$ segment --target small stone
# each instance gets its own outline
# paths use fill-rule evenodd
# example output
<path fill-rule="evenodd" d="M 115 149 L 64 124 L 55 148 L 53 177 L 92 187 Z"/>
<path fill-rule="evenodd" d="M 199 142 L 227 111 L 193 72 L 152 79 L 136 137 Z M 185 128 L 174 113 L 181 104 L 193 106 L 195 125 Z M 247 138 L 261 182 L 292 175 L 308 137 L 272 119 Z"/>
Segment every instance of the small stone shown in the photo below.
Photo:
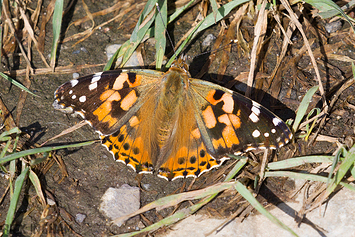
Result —
<path fill-rule="evenodd" d="M 48 205 L 52 206 L 56 205 L 55 201 L 51 200 L 53 199 L 47 198 L 47 201 Z"/>
<path fill-rule="evenodd" d="M 76 79 L 80 77 L 79 73 L 73 73 L 73 77 L 72 75 L 73 79 Z"/>
<path fill-rule="evenodd" d="M 343 24 L 342 25 L 342 21 L 340 20 L 336 20 L 338 21 L 335 21 L 328 23 L 325 24 L 325 28 L 328 33 L 333 33 L 341 29 Z"/>
<path fill-rule="evenodd" d="M 138 57 L 136 52 L 134 52 L 130 58 L 126 63 L 124 66 L 125 67 L 135 68 L 139 68 L 140 63 L 139 62 Z M 108 62 L 116 52 L 121 46 L 121 44 L 112 44 L 114 45 L 108 45 L 106 48 L 106 52 Z M 117 59 L 115 67 L 117 67 L 122 61 L 122 57 L 121 57 Z"/>
<path fill-rule="evenodd" d="M 140 189 L 137 187 L 132 187 L 124 183 L 120 188 L 110 188 L 106 190 L 105 194 L 101 197 L 102 202 L 101 202 L 99 210 L 103 213 L 108 217 L 113 220 L 131 213 L 139 209 L 140 205 Z M 118 223 L 118 226 L 120 226 L 124 223 Z"/>
<path fill-rule="evenodd" d="M 208 50 L 211 46 L 211 44 L 215 41 L 216 37 L 212 34 L 208 34 L 204 40 L 203 39 L 202 46 L 202 51 L 204 51 Z"/>
<path fill-rule="evenodd" d="M 81 224 L 84 220 L 86 217 L 86 215 L 84 214 L 78 213 L 77 215 L 76 213 L 75 219 L 77 223 Z"/>

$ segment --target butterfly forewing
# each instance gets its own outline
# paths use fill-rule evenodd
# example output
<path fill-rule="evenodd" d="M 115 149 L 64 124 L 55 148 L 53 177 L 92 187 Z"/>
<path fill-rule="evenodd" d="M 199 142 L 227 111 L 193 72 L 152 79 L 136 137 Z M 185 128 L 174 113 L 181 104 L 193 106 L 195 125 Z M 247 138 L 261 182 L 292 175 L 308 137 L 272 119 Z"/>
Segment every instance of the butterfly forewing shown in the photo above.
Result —
<path fill-rule="evenodd" d="M 107 135 L 112 134 L 125 124 L 128 120 L 140 107 L 142 103 L 138 103 L 138 97 L 143 98 L 151 91 L 152 86 L 156 85 L 156 80 L 162 75 L 159 71 L 147 70 L 139 76 L 134 72 L 110 71 L 98 73 L 69 81 L 58 88 L 55 93 L 55 101 L 53 105 L 56 109 L 62 110 L 64 112 L 75 113 L 79 114 L 91 124 L 100 134 Z"/>

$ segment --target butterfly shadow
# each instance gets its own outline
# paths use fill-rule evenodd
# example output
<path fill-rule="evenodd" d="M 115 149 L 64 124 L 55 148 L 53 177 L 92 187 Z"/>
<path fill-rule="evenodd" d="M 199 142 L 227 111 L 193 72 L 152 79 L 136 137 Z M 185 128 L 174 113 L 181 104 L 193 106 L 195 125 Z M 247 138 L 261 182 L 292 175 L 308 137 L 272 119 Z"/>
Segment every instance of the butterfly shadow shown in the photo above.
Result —
<path fill-rule="evenodd" d="M 268 188 L 268 185 L 262 185 L 259 194 L 261 196 L 267 200 L 267 202 L 272 203 L 275 207 L 279 209 L 286 214 L 291 217 L 298 223 L 298 228 L 301 224 L 305 224 L 309 226 L 318 232 L 319 235 L 323 237 L 327 237 L 323 230 L 305 216 L 305 215 L 301 217 L 297 215 L 298 211 L 294 209 L 279 198 L 272 190 Z"/>

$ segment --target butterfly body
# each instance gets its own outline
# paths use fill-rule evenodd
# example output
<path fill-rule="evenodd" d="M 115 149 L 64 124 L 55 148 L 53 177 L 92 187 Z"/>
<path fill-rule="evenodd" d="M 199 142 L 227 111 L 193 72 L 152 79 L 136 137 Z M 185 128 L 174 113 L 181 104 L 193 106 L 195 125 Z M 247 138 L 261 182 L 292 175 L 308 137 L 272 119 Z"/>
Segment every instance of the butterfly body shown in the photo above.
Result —
<path fill-rule="evenodd" d="M 288 128 L 279 118 L 257 103 L 241 95 L 221 86 L 208 82 L 191 78 L 184 60 L 180 59 L 165 73 L 153 70 L 131 70 L 127 72 L 110 71 L 96 74 L 65 83 L 56 90 L 54 107 L 65 112 L 78 113 L 100 133 L 103 145 L 113 154 L 115 159 L 129 165 L 137 171 L 142 173 L 156 171 L 162 178 L 172 179 L 182 177 L 197 176 L 221 164 L 229 153 L 239 153 L 259 148 L 267 148 L 276 149 L 287 143 L 293 135 Z"/>

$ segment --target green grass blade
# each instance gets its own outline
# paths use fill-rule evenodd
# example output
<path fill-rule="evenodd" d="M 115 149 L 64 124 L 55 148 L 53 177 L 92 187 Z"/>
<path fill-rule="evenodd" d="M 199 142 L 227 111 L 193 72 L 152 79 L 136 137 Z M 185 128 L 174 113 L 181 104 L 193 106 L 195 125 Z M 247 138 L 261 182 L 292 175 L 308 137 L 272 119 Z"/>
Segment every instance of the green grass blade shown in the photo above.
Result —
<path fill-rule="evenodd" d="M 259 203 L 253 195 L 253 194 L 249 192 L 249 191 L 243 184 L 238 181 L 237 180 L 235 187 L 235 188 L 238 192 L 240 194 L 257 210 L 263 215 L 269 219 L 272 222 L 290 233 L 295 236 L 299 236 L 294 232 L 289 228 L 289 227 L 284 224 L 269 212 Z"/>
<path fill-rule="evenodd" d="M 21 190 L 26 177 L 29 170 L 29 167 L 26 167 L 17 178 L 15 182 L 14 194 L 13 195 L 10 201 L 10 205 L 7 214 L 3 231 L 3 236 L 5 237 L 9 236 L 11 225 L 13 221 L 17 205 L 20 195 Z"/>
<path fill-rule="evenodd" d="M 208 15 L 206 17 L 203 21 L 203 23 L 199 28 L 194 34 L 192 38 L 194 38 L 197 34 L 211 26 L 215 24 L 221 20 L 225 17 L 236 7 L 244 3 L 249 2 L 249 0 L 234 0 L 222 6 L 218 9 L 216 19 L 213 14 L 214 13 L 211 13 Z"/>
<path fill-rule="evenodd" d="M 347 172 L 349 172 L 352 166 L 354 165 L 355 161 L 355 144 L 349 151 L 347 155 L 342 162 L 339 167 L 339 168 L 334 177 L 333 180 L 332 184 L 329 185 L 326 191 L 327 191 L 328 195 L 330 195 L 340 183 L 343 178 Z"/>
<path fill-rule="evenodd" d="M 216 23 L 216 19 L 218 11 L 218 6 L 216 0 L 210 0 L 211 5 L 213 13 L 214 19 L 215 17 L 215 21 Z"/>
<path fill-rule="evenodd" d="M 195 0 L 191 0 L 190 2 L 179 8 L 171 15 L 168 18 L 168 23 L 171 23 L 173 21 L 183 13 L 181 12 L 183 12 L 195 2 Z"/>
<path fill-rule="evenodd" d="M 305 95 L 300 105 L 299 106 L 294 123 L 292 127 L 293 132 L 296 132 L 302 120 L 305 115 L 308 108 L 310 102 L 313 96 L 317 90 L 318 90 L 319 86 L 315 86 L 308 90 L 308 91 Z"/>
<path fill-rule="evenodd" d="M 8 140 L 6 144 L 3 148 L 0 154 L 0 159 L 4 157 L 12 141 L 10 140 Z"/>
<path fill-rule="evenodd" d="M 180 54 L 185 47 L 185 46 L 192 38 L 194 32 L 200 27 L 203 22 L 202 20 L 199 24 L 197 24 L 193 31 L 191 33 L 183 42 L 176 51 L 175 53 L 169 60 L 165 67 L 168 68 L 169 68 L 178 55 Z"/>
<path fill-rule="evenodd" d="M 320 182 L 327 183 L 328 178 L 318 175 L 302 173 L 287 171 L 267 171 L 269 172 L 265 172 L 265 177 L 286 177 L 296 179 L 301 179 Z M 355 187 L 344 182 L 339 182 L 339 185 L 343 186 L 343 187 L 347 188 L 352 191 L 355 192 Z"/>
<path fill-rule="evenodd" d="M 227 182 L 225 181 L 229 181 L 234 177 L 235 177 L 238 172 L 244 167 L 248 160 L 248 158 L 243 156 L 241 156 L 236 164 L 233 168 L 227 175 L 224 181 Z M 232 156 L 231 154 L 230 156 Z"/>
<path fill-rule="evenodd" d="M 0 141 L 2 141 L 1 139 L 4 137 L 8 136 L 12 134 L 20 134 L 21 132 L 21 130 L 17 127 L 13 128 L 8 131 L 5 131 L 0 134 Z"/>
<path fill-rule="evenodd" d="M 8 155 L 1 159 L 0 160 L 0 164 L 14 160 L 28 155 L 31 155 L 39 153 L 48 152 L 60 149 L 71 148 L 89 145 L 94 143 L 97 141 L 87 141 L 89 142 L 84 142 L 75 144 L 58 146 L 52 146 L 37 148 L 26 150 L 20 152 L 16 152 L 12 154 Z"/>
<path fill-rule="evenodd" d="M 33 93 L 19 82 L 13 79 L 5 74 L 1 72 L 0 71 L 0 76 L 1 76 L 10 82 L 14 85 L 30 94 L 36 97 L 40 97 L 39 96 Z"/>
<path fill-rule="evenodd" d="M 355 31 L 355 29 L 350 19 L 344 12 L 334 1 L 330 0 L 305 0 L 303 1 L 311 5 L 319 10 L 319 11 L 318 15 L 322 17 L 323 18 L 328 18 L 333 17 L 337 15 L 340 15 L 349 23 L 353 30 L 354 33 Z"/>
<path fill-rule="evenodd" d="M 149 29 L 156 18 L 157 15 L 155 9 L 157 0 L 149 0 L 145 6 L 141 15 L 140 16 L 135 28 L 132 33 L 130 40 L 130 45 L 124 54 L 122 59 L 121 68 L 127 62 L 140 43 L 141 43 L 145 36 L 148 30 Z"/>
<path fill-rule="evenodd" d="M 56 57 L 60 35 L 62 23 L 63 5 L 64 0 L 56 0 L 53 15 L 53 19 L 52 23 L 53 27 L 53 38 L 51 52 L 51 66 L 53 70 L 54 70 L 56 62 Z"/>
<path fill-rule="evenodd" d="M 155 34 L 154 32 L 156 42 L 155 46 L 156 50 L 156 69 L 159 70 L 162 68 L 162 65 L 166 47 L 166 37 L 167 17 L 167 13 L 168 15 L 167 8 L 167 1 L 162 1 L 160 5 L 159 4 L 160 13 L 159 11 L 155 20 Z"/>
<path fill-rule="evenodd" d="M 275 170 L 286 169 L 290 168 L 295 167 L 309 163 L 332 163 L 334 157 L 332 156 L 304 156 L 302 157 L 292 158 L 280 161 L 270 163 L 267 165 L 267 169 L 270 170 Z"/>
<path fill-rule="evenodd" d="M 39 197 L 40 197 L 42 204 L 43 205 L 47 204 L 46 203 L 42 190 L 40 181 L 36 173 L 34 173 L 31 169 L 29 172 L 29 177 L 32 183 L 35 188 L 36 192 L 38 196 Z"/>
<path fill-rule="evenodd" d="M 216 17 L 214 17 L 213 13 L 210 13 L 204 20 L 199 23 L 185 40 L 179 47 L 176 51 L 176 53 L 169 61 L 166 65 L 165 67 L 170 67 L 170 66 L 175 59 L 177 55 L 179 55 L 185 47 L 185 45 L 193 39 L 197 34 L 211 26 L 215 24 L 221 20 L 230 13 L 233 9 L 241 4 L 242 4 L 249 1 L 250 0 L 236 0 L 228 3 L 220 7 L 218 10 Z"/>
<path fill-rule="evenodd" d="M 130 45 L 130 40 L 128 40 L 123 44 L 121 46 L 109 60 L 105 66 L 103 70 L 103 71 L 107 71 L 113 69 L 112 67 L 119 57 L 122 57 L 129 47 Z"/>

